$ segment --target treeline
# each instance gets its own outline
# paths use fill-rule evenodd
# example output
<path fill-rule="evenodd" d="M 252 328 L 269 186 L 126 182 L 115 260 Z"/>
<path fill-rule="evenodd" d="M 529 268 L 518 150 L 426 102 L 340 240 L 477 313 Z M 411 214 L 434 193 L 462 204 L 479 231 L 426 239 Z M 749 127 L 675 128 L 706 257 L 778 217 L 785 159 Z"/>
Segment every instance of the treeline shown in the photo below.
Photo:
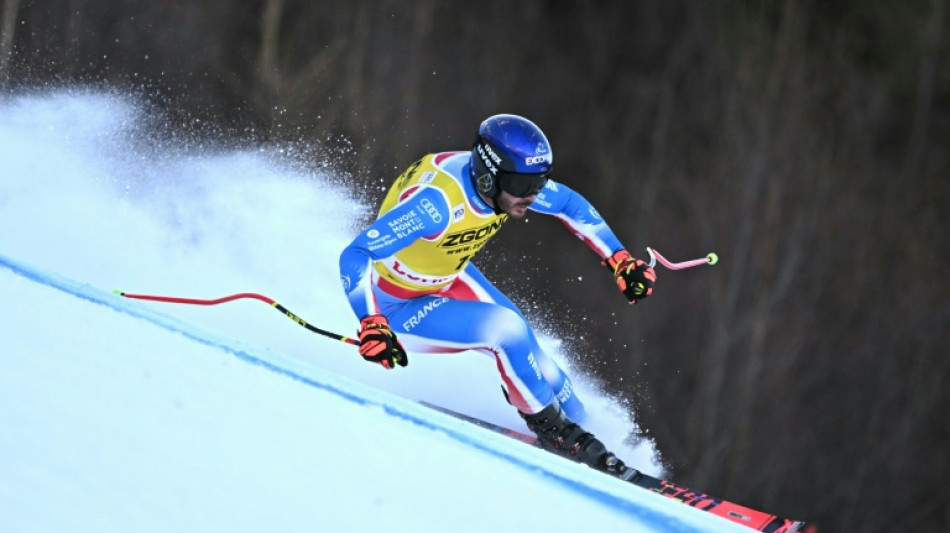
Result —
<path fill-rule="evenodd" d="M 371 197 L 423 152 L 469 148 L 479 121 L 499 111 L 528 115 L 546 131 L 556 151 L 556 178 L 585 193 L 636 255 L 652 244 L 674 260 L 719 252 L 720 266 L 673 273 L 661 270 L 654 298 L 628 308 L 597 261 L 557 224 L 531 216 L 529 225 L 504 231 L 479 263 L 501 287 L 547 311 L 547 322 L 606 388 L 631 399 L 642 426 L 655 438 L 679 481 L 782 514 L 816 519 L 829 531 L 947 531 L 949 524 L 950 398 L 943 383 L 950 375 L 950 178 L 950 17 L 944 0 L 814 2 L 563 1 L 405 2 L 266 0 L 253 1 L 1 0 L 0 81 L 9 92 L 40 85 L 92 84 L 131 89 L 152 99 L 183 127 L 266 141 L 314 143 L 337 151 L 337 168 L 353 177 L 354 194 Z"/>

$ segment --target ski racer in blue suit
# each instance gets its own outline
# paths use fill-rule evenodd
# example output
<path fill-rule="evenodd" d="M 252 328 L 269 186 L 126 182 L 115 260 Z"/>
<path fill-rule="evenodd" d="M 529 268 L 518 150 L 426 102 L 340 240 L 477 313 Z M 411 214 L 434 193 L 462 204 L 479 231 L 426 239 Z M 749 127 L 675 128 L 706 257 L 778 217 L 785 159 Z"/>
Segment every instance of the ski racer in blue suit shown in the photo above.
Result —
<path fill-rule="evenodd" d="M 653 268 L 631 257 L 596 210 L 585 198 L 564 184 L 549 179 L 553 160 L 551 148 L 542 131 L 531 121 L 516 115 L 495 115 L 482 122 L 472 151 L 428 154 L 416 162 L 395 180 L 382 204 L 378 218 L 346 247 L 340 257 L 341 279 L 348 299 L 360 322 L 360 355 L 389 369 L 408 364 L 407 351 L 420 353 L 478 351 L 494 357 L 508 401 L 517 409 L 546 449 L 625 479 L 636 472 L 610 453 L 598 439 L 580 427 L 586 415 L 567 375 L 540 347 L 535 334 L 520 310 L 486 278 L 470 260 L 509 218 L 522 219 L 528 210 L 556 217 L 598 254 L 631 304 L 650 295 L 656 278 Z"/>

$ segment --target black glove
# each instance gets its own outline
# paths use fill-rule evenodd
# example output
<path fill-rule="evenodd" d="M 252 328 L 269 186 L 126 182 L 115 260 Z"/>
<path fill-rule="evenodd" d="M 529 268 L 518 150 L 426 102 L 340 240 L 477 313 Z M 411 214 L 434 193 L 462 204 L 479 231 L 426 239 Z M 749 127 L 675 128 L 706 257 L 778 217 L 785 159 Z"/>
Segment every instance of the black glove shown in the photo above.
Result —
<path fill-rule="evenodd" d="M 619 250 L 601 264 L 611 269 L 618 287 L 631 303 L 634 304 L 641 299 L 648 297 L 652 292 L 656 276 L 655 271 L 644 261 L 632 258 L 626 250 Z"/>
<path fill-rule="evenodd" d="M 381 315 L 370 315 L 362 319 L 358 335 L 360 340 L 359 353 L 365 360 L 379 364 L 388 369 L 392 369 L 396 363 L 404 367 L 409 363 L 407 353 L 392 331 L 385 316 Z"/>

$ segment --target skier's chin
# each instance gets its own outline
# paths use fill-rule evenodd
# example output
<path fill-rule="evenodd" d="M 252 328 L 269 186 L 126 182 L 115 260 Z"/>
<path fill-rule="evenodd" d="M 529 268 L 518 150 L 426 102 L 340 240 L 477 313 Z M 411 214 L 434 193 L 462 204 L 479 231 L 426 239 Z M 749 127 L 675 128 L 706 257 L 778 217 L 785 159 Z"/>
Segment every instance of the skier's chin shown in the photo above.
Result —
<path fill-rule="evenodd" d="M 517 219 L 524 218 L 528 209 L 533 202 L 534 197 L 521 198 L 517 197 L 512 197 L 506 194 L 498 199 L 501 203 L 502 211 L 512 218 Z"/>
<path fill-rule="evenodd" d="M 508 208 L 505 212 L 508 216 L 515 219 L 519 219 L 524 218 L 527 212 L 529 204 L 514 204 Z"/>

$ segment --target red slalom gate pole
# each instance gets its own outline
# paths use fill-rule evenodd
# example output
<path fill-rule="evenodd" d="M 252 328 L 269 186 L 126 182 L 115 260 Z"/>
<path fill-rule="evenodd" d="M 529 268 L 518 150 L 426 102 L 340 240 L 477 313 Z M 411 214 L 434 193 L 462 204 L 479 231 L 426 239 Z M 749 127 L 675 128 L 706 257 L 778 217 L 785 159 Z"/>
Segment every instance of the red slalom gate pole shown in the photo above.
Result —
<path fill-rule="evenodd" d="M 304 328 L 314 333 L 353 345 L 359 346 L 358 340 L 318 328 L 310 324 L 269 297 L 255 293 L 240 293 L 213 299 L 202 299 L 127 293 L 116 289 L 114 293 L 125 298 L 183 304 L 198 305 L 216 305 L 240 299 L 255 299 L 268 304 Z"/>

